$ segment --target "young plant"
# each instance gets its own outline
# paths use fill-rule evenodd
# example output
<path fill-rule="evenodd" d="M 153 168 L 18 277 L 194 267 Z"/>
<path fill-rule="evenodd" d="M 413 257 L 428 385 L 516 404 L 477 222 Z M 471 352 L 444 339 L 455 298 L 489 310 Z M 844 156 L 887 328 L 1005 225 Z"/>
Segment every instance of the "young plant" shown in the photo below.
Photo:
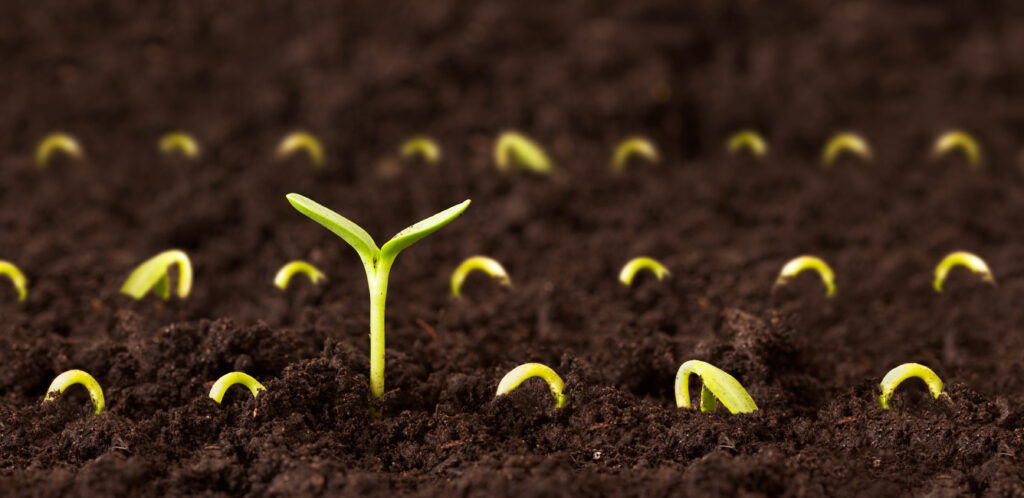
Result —
<path fill-rule="evenodd" d="M 566 401 L 566 397 L 563 393 L 564 383 L 554 370 L 545 365 L 537 363 L 527 363 L 519 366 L 508 372 L 501 380 L 497 388 L 495 398 L 506 394 L 517 388 L 524 381 L 533 377 L 539 377 L 546 381 L 555 400 L 554 408 L 557 409 L 563 407 Z"/>
<path fill-rule="evenodd" d="M 282 290 L 286 290 L 292 277 L 298 273 L 305 274 L 310 280 L 312 284 L 316 285 L 327 277 L 322 272 L 310 263 L 303 261 L 293 261 L 282 266 L 276 274 L 274 280 L 274 285 Z"/>
<path fill-rule="evenodd" d="M 938 399 L 940 395 L 946 395 L 943 391 L 943 383 L 939 377 L 928 367 L 915 363 L 906 363 L 895 368 L 888 372 L 880 383 L 881 393 L 879 397 L 879 402 L 883 409 L 890 409 L 889 402 L 895 390 L 903 381 L 913 377 L 921 378 L 926 384 L 933 398 Z"/>
<path fill-rule="evenodd" d="M 627 262 L 621 270 L 619 276 L 620 282 L 626 286 L 630 287 L 637 273 L 643 270 L 651 271 L 659 281 L 670 275 L 669 270 L 663 265 L 655 259 L 648 257 L 638 257 Z"/>
<path fill-rule="evenodd" d="M 0 259 L 0 276 L 5 276 L 10 279 L 18 295 L 18 301 L 25 301 L 28 295 L 28 291 L 27 287 L 28 283 L 26 278 L 19 268 L 12 263 Z"/>
<path fill-rule="evenodd" d="M 465 280 L 470 273 L 474 271 L 480 271 L 497 280 L 499 284 L 507 287 L 511 287 L 511 281 L 504 267 L 498 261 L 485 256 L 479 255 L 468 258 L 461 263 L 451 275 L 450 286 L 452 294 L 456 297 L 461 297 L 461 288 Z"/>
<path fill-rule="evenodd" d="M 280 143 L 277 149 L 277 157 L 281 159 L 285 158 L 300 150 L 305 151 L 308 156 L 315 167 L 322 167 L 324 160 L 324 153 L 323 148 L 319 140 L 310 133 L 302 131 L 297 131 L 286 136 Z"/>
<path fill-rule="evenodd" d="M 179 270 L 177 293 L 179 298 L 184 299 L 190 294 L 193 278 L 193 269 L 187 254 L 179 250 L 170 250 L 159 254 L 139 265 L 134 270 L 124 283 L 121 289 L 121 293 L 126 294 L 137 300 L 141 299 L 152 290 L 161 299 L 168 300 L 171 294 L 168 270 L 173 265 L 177 265 Z"/>
<path fill-rule="evenodd" d="M 829 141 L 824 149 L 822 157 L 822 163 L 825 168 L 830 168 L 842 153 L 846 152 L 859 157 L 865 161 L 871 161 L 873 154 L 870 147 L 864 138 L 857 134 L 848 132 L 844 132 L 836 135 Z"/>
<path fill-rule="evenodd" d="M 736 154 L 745 150 L 757 158 L 762 158 L 768 153 L 768 145 L 762 136 L 754 130 L 746 129 L 738 132 L 732 135 L 727 142 L 727 148 L 729 152 Z"/>
<path fill-rule="evenodd" d="M 677 372 L 674 389 L 678 408 L 691 408 L 691 402 L 689 392 L 689 376 L 695 373 L 700 377 L 703 383 L 701 394 L 700 408 L 702 412 L 714 412 L 717 406 L 716 397 L 732 414 L 743 413 L 750 413 L 758 409 L 754 401 L 740 383 L 728 373 L 706 362 L 695 360 L 691 360 L 682 364 Z"/>
<path fill-rule="evenodd" d="M 402 158 L 411 159 L 418 157 L 430 164 L 435 164 L 439 162 L 441 158 L 441 150 L 438 144 L 433 140 L 428 137 L 422 136 L 416 136 L 405 141 L 400 148 L 400 154 Z"/>
<path fill-rule="evenodd" d="M 551 161 L 545 152 L 538 144 L 521 134 L 511 131 L 507 131 L 502 134 L 496 143 L 494 151 L 495 161 L 500 171 L 507 171 L 513 168 L 520 168 L 538 174 L 546 175 L 551 173 L 553 167 Z"/>
<path fill-rule="evenodd" d="M 286 197 L 294 208 L 340 237 L 359 254 L 367 277 L 370 299 L 370 390 L 373 396 L 380 399 L 384 392 L 385 345 L 385 308 L 389 273 L 398 254 L 416 242 L 444 226 L 463 213 L 470 203 L 468 200 L 414 224 L 401 231 L 379 249 L 367 232 L 350 220 L 303 196 L 292 193 Z"/>
<path fill-rule="evenodd" d="M 199 156 L 200 150 L 198 143 L 190 134 L 180 131 L 164 134 L 159 141 L 159 149 L 162 154 L 167 155 L 178 153 L 188 159 L 195 159 Z"/>
<path fill-rule="evenodd" d="M 962 266 L 968 268 L 983 281 L 994 285 L 996 283 L 993 275 L 985 261 L 973 253 L 958 251 L 947 255 L 936 267 L 934 273 L 933 288 L 939 293 L 943 292 L 944 283 L 950 271 L 957 266 Z"/>
<path fill-rule="evenodd" d="M 782 269 L 775 283 L 775 287 L 785 285 L 799 274 L 806 270 L 813 270 L 818 273 L 825 287 L 825 293 L 826 297 L 830 297 L 834 295 L 836 291 L 836 286 L 834 280 L 834 272 L 825 261 L 817 257 L 808 255 L 804 255 L 790 260 Z"/>
<path fill-rule="evenodd" d="M 55 378 L 49 387 L 43 403 L 53 401 L 58 393 L 62 394 L 69 387 L 76 384 L 81 384 L 87 389 L 93 404 L 94 410 L 94 414 L 98 415 L 104 410 L 105 404 L 104 397 L 102 389 L 96 380 L 89 374 L 81 370 L 68 370 L 62 373 Z"/>
<path fill-rule="evenodd" d="M 976 167 L 980 166 L 981 160 L 981 150 L 976 140 L 969 134 L 961 130 L 953 130 L 945 133 L 938 137 L 934 144 L 932 152 L 933 158 L 938 158 L 945 155 L 955 149 L 961 149 L 963 153 L 972 167 Z"/>
<path fill-rule="evenodd" d="M 208 396 L 220 405 L 226 392 L 230 387 L 236 384 L 241 384 L 248 388 L 252 394 L 254 398 L 258 397 L 260 391 L 266 390 L 264 386 L 248 374 L 241 372 L 231 372 L 220 377 L 213 385 Z"/>
<path fill-rule="evenodd" d="M 66 133 L 58 132 L 46 136 L 37 146 L 35 153 L 35 163 L 38 169 L 45 169 L 51 156 L 56 152 L 61 152 L 74 159 L 80 159 L 83 155 L 82 150 L 76 139 Z"/>
<path fill-rule="evenodd" d="M 612 170 L 620 173 L 624 171 L 629 159 L 634 155 L 638 156 L 652 163 L 656 163 L 660 161 L 660 155 L 655 145 L 649 140 L 643 137 L 636 136 L 624 140 L 618 144 L 614 151 L 612 159 Z"/>

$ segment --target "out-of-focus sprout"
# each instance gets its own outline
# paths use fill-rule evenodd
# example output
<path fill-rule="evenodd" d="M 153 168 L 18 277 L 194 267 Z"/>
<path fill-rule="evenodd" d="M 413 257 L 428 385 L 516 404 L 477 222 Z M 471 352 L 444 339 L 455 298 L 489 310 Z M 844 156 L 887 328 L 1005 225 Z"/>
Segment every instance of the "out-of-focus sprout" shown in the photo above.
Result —
<path fill-rule="evenodd" d="M 987 264 L 979 257 L 975 254 L 963 251 L 958 251 L 947 255 L 936 267 L 934 273 L 933 288 L 939 293 L 943 292 L 944 283 L 951 269 L 957 266 L 962 266 L 968 268 L 983 281 L 994 285 L 995 281 L 994 277 Z"/>
<path fill-rule="evenodd" d="M 0 276 L 5 276 L 10 279 L 18 295 L 18 301 L 26 301 L 28 294 L 27 279 L 18 267 L 8 261 L 0 260 Z"/>
<path fill-rule="evenodd" d="M 495 162 L 499 170 L 506 171 L 515 168 L 523 169 L 535 173 L 545 175 L 550 173 L 553 167 L 551 161 L 541 146 L 520 133 L 512 131 L 506 131 L 499 136 L 494 149 Z"/>
<path fill-rule="evenodd" d="M 638 272 L 645 270 L 652 272 L 659 281 L 670 275 L 669 270 L 663 265 L 655 259 L 648 257 L 638 257 L 631 260 L 624 265 L 620 272 L 619 277 L 620 282 L 628 287 L 632 285 L 632 282 Z"/>
<path fill-rule="evenodd" d="M 56 132 L 44 137 L 36 147 L 35 156 L 35 163 L 38 169 L 45 169 L 52 155 L 57 152 L 61 152 L 74 159 L 82 159 L 83 153 L 78 141 L 74 137 L 62 132 Z"/>
<path fill-rule="evenodd" d="M 200 148 L 196 139 L 186 132 L 180 131 L 168 133 L 162 136 L 158 144 L 160 152 L 165 155 L 179 153 L 184 157 L 188 159 L 197 159 L 200 153 Z"/>
<path fill-rule="evenodd" d="M 416 136 L 405 141 L 400 148 L 400 156 L 406 159 L 412 159 L 418 157 L 430 164 L 435 164 L 439 162 L 441 158 L 441 150 L 438 144 L 431 138 L 424 136 Z"/>
<path fill-rule="evenodd" d="M 499 284 L 507 287 L 511 287 L 511 281 L 504 267 L 498 261 L 485 256 L 479 255 L 468 258 L 461 263 L 451 275 L 450 286 L 452 294 L 457 297 L 461 297 L 461 288 L 465 280 L 470 273 L 474 271 L 480 271 L 497 280 Z"/>
<path fill-rule="evenodd" d="M 293 261 L 282 266 L 276 274 L 274 280 L 274 285 L 282 290 L 286 290 L 292 278 L 295 274 L 304 274 L 309 278 L 312 284 L 316 285 L 327 277 L 322 272 L 310 263 L 303 261 Z"/>
<path fill-rule="evenodd" d="M 280 159 L 290 156 L 297 151 L 305 151 L 314 166 L 318 168 L 323 166 L 325 158 L 323 148 L 320 141 L 313 135 L 304 131 L 296 131 L 286 136 L 280 143 L 277 149 L 277 157 Z"/>
<path fill-rule="evenodd" d="M 872 151 L 867 141 L 861 136 L 857 134 L 849 132 L 844 132 L 836 135 L 829 141 L 823 151 L 822 158 L 822 163 L 825 168 L 830 168 L 842 153 L 848 153 L 859 157 L 865 161 L 870 161 L 873 155 Z"/>
<path fill-rule="evenodd" d="M 728 151 L 735 154 L 743 151 L 747 151 L 756 158 L 762 158 L 768 153 L 768 147 L 767 143 L 761 135 L 754 130 L 746 129 L 738 132 L 732 135 L 727 142 L 727 147 Z"/>
<path fill-rule="evenodd" d="M 623 172 L 630 158 L 635 155 L 640 157 L 652 163 L 656 163 L 660 161 L 660 156 L 656 147 L 649 139 L 639 136 L 635 136 L 624 140 L 618 144 L 614 151 L 612 158 L 612 169 L 616 172 Z"/>
<path fill-rule="evenodd" d="M 790 260 L 782 269 L 774 285 L 779 286 L 785 285 L 799 274 L 806 270 L 813 270 L 818 273 L 826 289 L 825 296 L 830 297 L 834 295 L 836 291 L 834 273 L 827 263 L 823 260 L 817 257 L 808 255 L 804 255 Z"/>
<path fill-rule="evenodd" d="M 943 134 L 936 139 L 933 147 L 932 154 L 934 158 L 939 158 L 949 153 L 955 149 L 961 149 L 970 166 L 977 168 L 981 163 L 981 149 L 974 137 L 966 132 L 961 130 L 952 130 Z"/>

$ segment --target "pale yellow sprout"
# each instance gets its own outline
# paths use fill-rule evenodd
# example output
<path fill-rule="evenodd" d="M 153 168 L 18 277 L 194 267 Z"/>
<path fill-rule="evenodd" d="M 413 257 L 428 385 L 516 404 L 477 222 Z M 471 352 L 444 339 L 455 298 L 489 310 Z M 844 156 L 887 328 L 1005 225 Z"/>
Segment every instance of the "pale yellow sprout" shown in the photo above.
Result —
<path fill-rule="evenodd" d="M 81 384 L 87 389 L 94 407 L 94 414 L 100 414 L 104 410 L 105 404 L 104 397 L 102 389 L 96 380 L 89 374 L 81 370 L 69 370 L 57 376 L 48 388 L 44 403 L 53 401 L 58 393 L 63 393 L 69 387 L 76 384 Z"/>
<path fill-rule="evenodd" d="M 506 131 L 498 138 L 494 150 L 495 162 L 500 171 L 507 171 L 513 168 L 519 168 L 539 174 L 549 174 L 553 167 L 551 161 L 543 149 L 535 142 L 521 134 L 513 131 Z"/>
<path fill-rule="evenodd" d="M 827 168 L 831 167 L 841 154 L 848 153 L 857 156 L 866 161 L 870 161 L 873 156 L 872 150 L 866 140 L 858 134 L 847 132 L 836 135 L 829 141 L 824 149 L 822 157 L 822 165 Z"/>
<path fill-rule="evenodd" d="M 947 255 L 936 267 L 934 273 L 933 287 L 936 292 L 943 292 L 943 285 L 951 269 L 957 266 L 962 266 L 969 269 L 983 281 L 995 285 L 995 279 L 986 262 L 975 254 L 963 251 L 958 251 Z"/>
<path fill-rule="evenodd" d="M 424 136 L 416 136 L 405 141 L 400 148 L 400 156 L 406 159 L 410 159 L 418 157 L 431 164 L 435 164 L 439 162 L 441 158 L 441 151 L 440 147 L 435 141 L 428 137 Z"/>
<path fill-rule="evenodd" d="M 214 383 L 208 396 L 220 405 L 228 388 L 236 384 L 241 384 L 248 388 L 254 397 L 258 397 L 260 391 L 266 390 L 263 385 L 247 374 L 240 372 L 232 372 L 222 376 Z"/>
<path fill-rule="evenodd" d="M 327 277 L 321 271 L 311 264 L 304 261 L 293 261 L 282 266 L 276 274 L 274 280 L 274 285 L 282 290 L 286 290 L 292 277 L 296 274 L 305 274 L 310 280 L 312 284 L 316 285 Z"/>
<path fill-rule="evenodd" d="M 7 261 L 0 260 L 0 276 L 5 276 L 10 279 L 18 295 L 18 301 L 25 301 L 28 295 L 27 280 L 25 276 L 17 266 Z"/>
<path fill-rule="evenodd" d="M 497 280 L 499 284 L 507 287 L 511 287 L 511 281 L 504 267 L 497 261 L 488 257 L 479 255 L 468 258 L 461 263 L 452 274 L 450 280 L 450 286 L 452 294 L 457 297 L 461 297 L 461 288 L 465 280 L 470 273 L 474 271 L 480 271 Z"/>
<path fill-rule="evenodd" d="M 497 388 L 496 397 L 506 394 L 517 388 L 524 381 L 533 377 L 539 377 L 546 381 L 555 400 L 555 409 L 560 408 L 565 405 L 566 398 L 563 392 L 564 382 L 551 368 L 539 363 L 528 363 L 519 366 L 508 372 L 501 380 Z"/>
<path fill-rule="evenodd" d="M 121 288 L 121 292 L 138 300 L 142 298 L 152 290 L 159 298 L 166 300 L 170 298 L 171 293 L 168 273 L 170 266 L 178 265 L 179 272 L 177 293 L 179 298 L 185 299 L 190 294 L 193 278 L 193 272 L 191 263 L 186 253 L 179 250 L 169 250 L 155 256 L 136 267 Z"/>
<path fill-rule="evenodd" d="M 637 273 L 644 270 L 652 272 L 659 281 L 670 275 L 669 270 L 663 265 L 655 259 L 648 257 L 638 257 L 631 260 L 624 265 L 620 272 L 619 277 L 620 282 L 628 287 L 632 285 L 632 283 Z"/>
<path fill-rule="evenodd" d="M 57 152 L 61 152 L 74 159 L 80 159 L 83 155 L 82 150 L 77 140 L 66 133 L 58 132 L 46 136 L 37 146 L 35 153 L 35 164 L 40 169 L 45 169 L 51 156 Z"/>
<path fill-rule="evenodd" d="M 768 153 L 768 147 L 767 143 L 761 135 L 754 130 L 746 129 L 738 132 L 732 135 L 727 142 L 727 149 L 732 153 L 738 153 L 746 150 L 755 157 L 762 158 Z"/>
<path fill-rule="evenodd" d="M 976 167 L 980 166 L 981 160 L 981 150 L 976 140 L 969 134 L 961 130 L 952 130 L 943 134 L 937 138 L 933 146 L 932 155 L 935 159 L 941 157 L 949 153 L 955 149 L 960 149 L 972 167 Z"/>
<path fill-rule="evenodd" d="M 717 405 L 716 400 L 721 401 L 732 414 L 753 412 L 758 409 L 754 401 L 740 383 L 732 376 L 726 372 L 706 362 L 695 360 L 691 360 L 682 364 L 677 372 L 674 389 L 678 408 L 691 408 L 691 402 L 689 392 L 689 375 L 696 373 L 703 382 L 701 398 L 701 412 L 715 411 Z"/>
<path fill-rule="evenodd" d="M 943 388 L 943 383 L 939 377 L 928 367 L 915 363 L 906 363 L 895 368 L 888 372 L 880 383 L 880 387 L 882 392 L 878 399 L 883 409 L 890 409 L 889 402 L 895 390 L 904 380 L 915 377 L 922 379 L 926 384 L 933 398 L 938 399 L 940 395 L 944 395 Z"/>
<path fill-rule="evenodd" d="M 310 133 L 302 131 L 297 131 L 286 136 L 280 143 L 277 149 L 277 156 L 279 159 L 287 157 L 300 150 L 305 152 L 315 167 L 322 167 L 325 158 L 323 148 L 319 140 Z"/>
<path fill-rule="evenodd" d="M 179 153 L 186 158 L 191 159 L 196 159 L 200 153 L 200 148 L 197 142 L 190 134 L 180 131 L 165 134 L 161 138 L 158 145 L 161 153 L 168 155 L 175 153 Z"/>
<path fill-rule="evenodd" d="M 618 144 L 614 151 L 612 159 L 612 169 L 617 172 L 623 172 L 630 158 L 635 155 L 640 157 L 652 163 L 656 163 L 660 161 L 660 155 L 655 145 L 649 140 L 643 137 L 635 136 L 624 140 Z"/>
<path fill-rule="evenodd" d="M 808 255 L 804 255 L 791 260 L 782 268 L 774 286 L 780 286 L 785 285 L 799 274 L 807 270 L 813 270 L 818 273 L 826 289 L 825 297 L 832 297 L 836 291 L 836 287 L 834 279 L 834 273 L 827 263 L 823 260 L 817 257 Z"/>

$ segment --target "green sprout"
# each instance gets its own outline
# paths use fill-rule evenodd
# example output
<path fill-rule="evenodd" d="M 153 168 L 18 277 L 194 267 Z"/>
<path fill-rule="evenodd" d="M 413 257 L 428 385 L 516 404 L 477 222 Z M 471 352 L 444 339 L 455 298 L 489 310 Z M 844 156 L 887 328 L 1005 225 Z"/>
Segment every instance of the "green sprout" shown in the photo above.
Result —
<path fill-rule="evenodd" d="M 56 152 L 61 152 L 74 159 L 80 159 L 83 155 L 82 150 L 77 140 L 68 134 L 60 132 L 56 132 L 46 136 L 37 146 L 35 153 L 35 164 L 40 169 L 45 169 L 51 156 Z"/>
<path fill-rule="evenodd" d="M 181 131 L 164 134 L 159 141 L 159 149 L 163 154 L 168 155 L 175 153 L 181 153 L 185 158 L 194 159 L 198 157 L 200 152 L 200 148 L 197 141 L 188 133 Z"/>
<path fill-rule="evenodd" d="M 193 272 L 191 263 L 186 253 L 179 250 L 170 250 L 159 254 L 144 262 L 134 269 L 121 288 L 121 292 L 139 300 L 152 290 L 160 299 L 169 300 L 171 293 L 168 271 L 171 266 L 177 264 L 179 271 L 177 294 L 179 298 L 184 299 L 190 294 L 193 278 Z"/>
<path fill-rule="evenodd" d="M 566 397 L 563 393 L 564 383 L 557 373 L 548 366 L 538 363 L 527 363 L 519 366 L 508 372 L 501 380 L 497 388 L 495 398 L 507 394 L 518 387 L 521 383 L 530 378 L 535 377 L 539 377 L 546 381 L 555 400 L 554 408 L 559 408 L 563 407 L 566 401 Z"/>
<path fill-rule="evenodd" d="M 295 274 L 299 273 L 307 275 L 312 284 L 316 285 L 327 277 L 321 271 L 311 264 L 304 261 L 293 261 L 282 266 L 276 274 L 274 280 L 274 285 L 282 290 L 286 290 L 290 281 Z"/>
<path fill-rule="evenodd" d="M 946 395 L 942 390 L 944 384 L 939 377 L 928 367 L 915 363 L 906 363 L 891 370 L 886 374 L 880 384 L 882 393 L 879 397 L 879 402 L 883 409 L 890 409 L 889 402 L 896 388 L 904 381 L 910 378 L 915 377 L 922 379 L 926 383 L 927 387 L 933 398 L 938 399 L 940 395 Z"/>
<path fill-rule="evenodd" d="M 865 139 L 858 134 L 847 132 L 836 134 L 828 143 L 823 152 L 822 159 L 822 163 L 825 168 L 830 168 L 838 157 L 845 152 L 855 155 L 866 161 L 870 161 L 873 155 L 870 147 Z"/>
<path fill-rule="evenodd" d="M 682 364 L 677 373 L 674 387 L 677 407 L 689 409 L 691 405 L 689 390 L 689 376 L 694 373 L 700 377 L 703 383 L 701 394 L 700 408 L 702 412 L 712 412 L 716 410 L 717 404 L 716 397 L 732 414 L 743 413 L 750 413 L 758 409 L 754 401 L 740 383 L 728 373 L 708 363 L 697 360 L 691 360 Z"/>
<path fill-rule="evenodd" d="M 631 156 L 636 155 L 652 163 L 656 163 L 660 161 L 660 155 L 655 145 L 649 140 L 643 137 L 636 136 L 624 140 L 618 144 L 614 151 L 612 159 L 612 169 L 616 172 L 623 172 Z"/>
<path fill-rule="evenodd" d="M 981 162 L 981 149 L 974 137 L 967 133 L 961 130 L 951 130 L 941 135 L 934 144 L 932 152 L 933 158 L 938 158 L 950 152 L 954 149 L 961 149 L 971 166 L 977 168 Z"/>
<path fill-rule="evenodd" d="M 500 171 L 507 171 L 512 168 L 519 168 L 539 174 L 545 175 L 550 173 L 553 167 L 551 161 L 545 152 L 538 144 L 521 134 L 513 131 L 507 131 L 502 134 L 496 143 L 494 151 L 495 161 Z"/>
<path fill-rule="evenodd" d="M 477 255 L 466 259 L 461 263 L 451 275 L 450 286 L 452 294 L 457 297 L 461 297 L 461 288 L 465 280 L 470 273 L 474 271 L 480 271 L 497 280 L 499 284 L 507 287 L 511 287 L 511 281 L 504 267 L 497 261 L 491 258 L 481 255 Z"/>
<path fill-rule="evenodd" d="M 957 251 L 946 256 L 936 267 L 934 273 L 933 288 L 939 293 L 943 292 L 944 283 L 950 271 L 957 266 L 963 266 L 969 269 L 986 283 L 995 284 L 995 279 L 986 262 L 976 255 L 972 253 L 961 251 Z"/>
<path fill-rule="evenodd" d="M 790 260 L 782 269 L 774 285 L 779 286 L 785 285 L 799 274 L 806 270 L 813 270 L 818 273 L 826 289 L 825 296 L 830 297 L 834 295 L 836 291 L 836 286 L 834 282 L 834 272 L 825 261 L 817 257 L 808 255 L 804 255 Z"/>
<path fill-rule="evenodd" d="M 282 159 L 288 157 L 297 151 L 302 150 L 306 152 L 314 166 L 321 167 L 324 162 L 324 155 L 323 148 L 319 140 L 310 133 L 302 131 L 297 131 L 286 136 L 280 143 L 277 149 L 277 158 Z"/>
<path fill-rule="evenodd" d="M 750 152 L 755 157 L 762 158 L 768 153 L 768 145 L 762 136 L 754 130 L 746 129 L 733 134 L 727 141 L 727 147 L 728 151 L 735 154 L 745 150 Z"/>
<path fill-rule="evenodd" d="M 18 301 L 26 301 L 28 294 L 27 283 L 27 279 L 18 267 L 12 263 L 0 259 L 0 275 L 7 276 L 11 281 L 18 294 Z"/>
<path fill-rule="evenodd" d="M 435 141 L 428 137 L 422 136 L 417 136 L 409 139 L 403 143 L 400 149 L 400 153 L 401 157 L 408 159 L 419 157 L 430 164 L 435 164 L 439 162 L 441 158 L 441 150 L 439 146 Z"/>
<path fill-rule="evenodd" d="M 294 208 L 340 237 L 358 253 L 364 267 L 368 283 L 370 301 L 370 389 L 373 396 L 380 399 L 384 392 L 385 344 L 385 308 L 389 273 L 398 253 L 447 224 L 463 213 L 470 203 L 468 200 L 407 227 L 379 248 L 367 232 L 350 220 L 303 196 L 292 193 L 286 197 Z"/>
<path fill-rule="evenodd" d="M 92 376 L 84 371 L 75 369 L 64 372 L 57 376 L 48 388 L 44 403 L 53 401 L 58 393 L 62 394 L 69 387 L 76 384 L 81 384 L 87 389 L 93 404 L 94 410 L 94 414 L 98 415 L 104 410 L 105 404 L 102 388 Z"/>
<path fill-rule="evenodd" d="M 213 385 L 208 396 L 220 405 L 226 392 L 230 387 L 237 384 L 241 384 L 248 388 L 252 394 L 254 398 L 258 397 L 260 391 L 266 390 L 264 386 L 248 374 L 241 372 L 231 372 L 220 377 Z"/>
<path fill-rule="evenodd" d="M 637 273 L 643 270 L 651 271 L 659 281 L 670 275 L 669 270 L 663 265 L 655 259 L 648 257 L 638 257 L 628 261 L 621 270 L 619 275 L 619 279 L 625 286 L 630 287 Z"/>

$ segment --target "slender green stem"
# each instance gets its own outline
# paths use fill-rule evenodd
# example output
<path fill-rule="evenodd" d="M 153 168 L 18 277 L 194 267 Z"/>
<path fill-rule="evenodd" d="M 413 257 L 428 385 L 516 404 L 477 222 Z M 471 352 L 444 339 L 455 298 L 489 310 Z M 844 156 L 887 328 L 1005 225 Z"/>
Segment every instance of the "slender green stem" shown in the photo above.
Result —
<path fill-rule="evenodd" d="M 383 396 L 385 385 L 385 313 L 388 282 L 391 265 L 390 261 L 378 260 L 376 268 L 371 274 L 369 268 L 367 275 L 369 283 L 370 296 L 370 389 L 373 396 L 379 399 Z"/>

